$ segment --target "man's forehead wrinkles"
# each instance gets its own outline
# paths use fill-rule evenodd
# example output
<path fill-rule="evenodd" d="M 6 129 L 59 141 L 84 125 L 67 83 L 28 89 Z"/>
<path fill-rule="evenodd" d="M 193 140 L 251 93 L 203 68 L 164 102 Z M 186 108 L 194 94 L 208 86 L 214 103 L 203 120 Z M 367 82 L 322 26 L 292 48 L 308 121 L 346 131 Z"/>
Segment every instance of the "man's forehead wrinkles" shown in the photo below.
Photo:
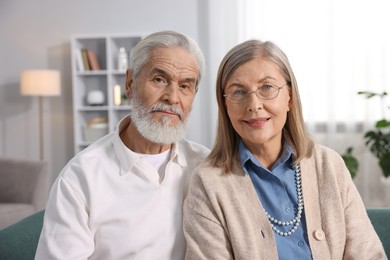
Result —
<path fill-rule="evenodd" d="M 161 58 L 154 58 L 150 63 L 152 64 L 153 68 L 154 66 L 159 67 L 157 66 L 171 67 L 175 68 L 180 69 L 188 67 L 188 65 L 184 63 L 179 61 L 175 61 Z"/>
<path fill-rule="evenodd" d="M 151 75 L 153 73 L 168 74 L 169 73 L 165 72 L 167 71 L 159 67 L 152 67 L 151 72 L 150 70 Z"/>
<path fill-rule="evenodd" d="M 197 79 L 197 74 L 192 75 L 193 71 L 189 68 L 183 67 L 184 68 L 180 68 L 174 67 L 176 68 L 156 65 L 151 67 L 148 73 L 149 75 L 150 76 L 154 74 L 160 74 L 169 77 L 174 77 L 178 76 L 186 78 L 185 79 L 185 80 L 196 81 Z M 181 71 L 176 71 L 176 69 L 180 70 Z"/>
<path fill-rule="evenodd" d="M 183 68 L 184 66 L 182 63 L 178 62 L 174 62 L 173 65 L 175 68 Z"/>

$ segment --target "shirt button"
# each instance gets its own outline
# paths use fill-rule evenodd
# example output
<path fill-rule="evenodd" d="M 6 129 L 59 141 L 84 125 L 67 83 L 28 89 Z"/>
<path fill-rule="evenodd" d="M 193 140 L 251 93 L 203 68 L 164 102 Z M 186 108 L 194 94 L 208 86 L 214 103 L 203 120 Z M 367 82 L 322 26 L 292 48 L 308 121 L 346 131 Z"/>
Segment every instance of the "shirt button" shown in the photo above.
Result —
<path fill-rule="evenodd" d="M 298 244 L 299 247 L 303 247 L 304 246 L 304 242 L 303 241 L 299 241 Z"/>
<path fill-rule="evenodd" d="M 325 238 L 325 234 L 321 229 L 317 229 L 314 233 L 314 237 L 318 240 L 320 241 L 324 239 Z"/>

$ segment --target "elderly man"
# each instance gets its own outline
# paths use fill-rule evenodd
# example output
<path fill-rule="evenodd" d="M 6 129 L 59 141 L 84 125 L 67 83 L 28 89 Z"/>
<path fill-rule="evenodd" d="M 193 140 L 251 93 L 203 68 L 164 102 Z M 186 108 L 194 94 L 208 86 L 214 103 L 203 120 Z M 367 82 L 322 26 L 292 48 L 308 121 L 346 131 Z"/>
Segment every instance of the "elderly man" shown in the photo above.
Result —
<path fill-rule="evenodd" d="M 186 193 L 191 172 L 210 151 L 203 146 L 189 141 L 184 138 L 187 120 L 205 65 L 203 54 L 192 39 L 182 34 L 170 31 L 164 31 L 149 35 L 140 41 L 133 50 L 130 60 L 130 67 L 126 73 L 126 93 L 132 106 L 129 116 L 122 119 L 115 131 L 97 141 L 74 157 L 64 168 L 53 185 L 45 213 L 44 223 L 36 254 L 37 259 L 183 259 L 185 252 L 185 241 L 182 228 L 182 204 Z"/>

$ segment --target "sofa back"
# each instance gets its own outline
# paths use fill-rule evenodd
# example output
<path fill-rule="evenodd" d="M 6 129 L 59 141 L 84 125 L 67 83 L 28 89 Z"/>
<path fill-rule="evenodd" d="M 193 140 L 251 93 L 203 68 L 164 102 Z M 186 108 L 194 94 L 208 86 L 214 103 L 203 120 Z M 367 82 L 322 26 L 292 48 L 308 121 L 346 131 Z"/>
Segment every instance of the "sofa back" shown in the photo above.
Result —
<path fill-rule="evenodd" d="M 370 219 L 383 245 L 388 258 L 390 258 L 390 208 L 367 208 L 367 212 Z"/>
<path fill-rule="evenodd" d="M 50 189 L 50 175 L 48 169 L 48 163 L 43 161 L 36 161 L 23 159 L 5 158 L 0 158 L 0 203 L 19 203 L 32 204 L 38 211 L 45 207 L 47 201 L 48 193 Z"/>
<path fill-rule="evenodd" d="M 25 260 L 34 259 L 37 246 L 43 223 L 44 211 L 41 211 L 26 218 L 19 222 L 4 229 L 0 230 L 0 255 L 2 260 Z M 389 259 L 390 257 L 390 225 L 388 224 L 390 220 L 390 208 L 368 208 L 367 212 L 370 219 L 381 240 Z"/>

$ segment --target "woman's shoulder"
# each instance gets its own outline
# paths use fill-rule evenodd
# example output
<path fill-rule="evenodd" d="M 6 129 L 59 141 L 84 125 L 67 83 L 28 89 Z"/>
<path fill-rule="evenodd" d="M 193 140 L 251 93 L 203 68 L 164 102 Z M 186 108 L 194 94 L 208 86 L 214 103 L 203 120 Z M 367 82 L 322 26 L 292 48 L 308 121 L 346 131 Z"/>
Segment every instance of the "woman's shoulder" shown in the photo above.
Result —
<path fill-rule="evenodd" d="M 204 187 L 215 187 L 221 187 L 223 186 L 228 187 L 233 183 L 237 184 L 245 175 L 240 166 L 235 165 L 231 172 L 226 173 L 222 167 L 218 167 L 211 165 L 209 161 L 205 160 L 194 170 L 192 178 L 192 184 L 196 183 Z"/>
<path fill-rule="evenodd" d="M 317 172 L 317 176 L 332 176 L 330 175 L 336 176 L 337 179 L 342 179 L 347 176 L 348 171 L 342 158 L 340 154 L 331 148 L 320 144 L 315 144 L 313 154 L 308 158 L 303 159 L 301 163 L 301 168 L 302 166 L 308 171 L 313 171 Z"/>
<path fill-rule="evenodd" d="M 202 198 L 207 201 L 211 201 L 216 207 L 220 207 L 223 203 L 225 206 L 232 203 L 231 197 L 234 193 L 237 198 L 247 198 L 254 194 L 250 187 L 252 186 L 251 181 L 248 175 L 243 173 L 242 169 L 238 168 L 234 168 L 231 172 L 226 173 L 223 168 L 211 166 L 207 161 L 205 161 L 196 168 L 191 179 L 189 189 L 189 195 L 190 201 Z"/>
<path fill-rule="evenodd" d="M 317 144 L 314 145 L 313 154 L 313 156 L 317 158 L 318 159 L 323 159 L 337 161 L 342 161 L 342 158 L 340 154 L 333 149 L 331 148 L 317 143 Z"/>
<path fill-rule="evenodd" d="M 220 178 L 224 173 L 222 168 L 216 167 L 210 164 L 210 163 L 207 159 L 203 161 L 194 169 L 193 175 L 200 179 L 211 180 L 215 179 L 216 180 Z"/>

